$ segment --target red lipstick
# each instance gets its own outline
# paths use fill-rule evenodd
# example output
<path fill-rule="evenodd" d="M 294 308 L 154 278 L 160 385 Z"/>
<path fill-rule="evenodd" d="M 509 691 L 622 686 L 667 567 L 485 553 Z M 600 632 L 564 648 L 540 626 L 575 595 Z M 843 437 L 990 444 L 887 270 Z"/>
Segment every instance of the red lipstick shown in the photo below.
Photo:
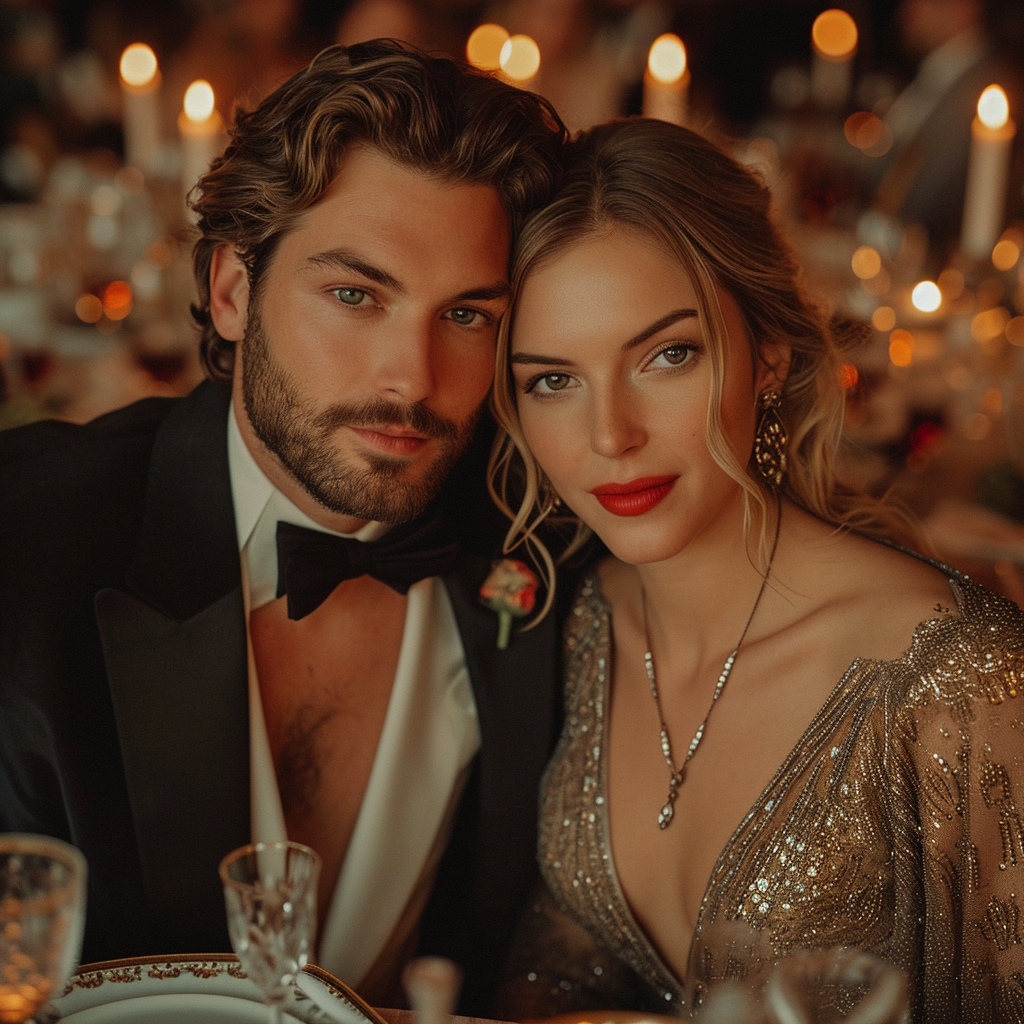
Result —
<path fill-rule="evenodd" d="M 618 516 L 638 516 L 650 511 L 669 494 L 678 476 L 651 476 L 637 479 L 624 484 L 610 483 L 593 488 L 591 492 L 606 510 Z"/>

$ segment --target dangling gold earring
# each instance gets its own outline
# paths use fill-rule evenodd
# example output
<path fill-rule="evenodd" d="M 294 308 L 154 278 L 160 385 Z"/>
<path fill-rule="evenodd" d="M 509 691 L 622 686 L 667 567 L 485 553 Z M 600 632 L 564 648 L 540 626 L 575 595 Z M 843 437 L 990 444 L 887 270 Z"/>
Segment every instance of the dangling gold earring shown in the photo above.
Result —
<path fill-rule="evenodd" d="M 754 440 L 753 455 L 755 464 L 762 479 L 770 486 L 780 487 L 787 468 L 786 448 L 789 438 L 784 425 L 778 413 L 782 398 L 778 392 L 770 389 L 765 391 L 759 396 L 758 403 L 761 414 Z"/>
<path fill-rule="evenodd" d="M 560 508 L 562 503 L 560 498 L 555 491 L 549 482 L 545 480 L 540 487 L 538 495 L 538 502 L 539 512 L 538 521 L 545 518 Z"/>

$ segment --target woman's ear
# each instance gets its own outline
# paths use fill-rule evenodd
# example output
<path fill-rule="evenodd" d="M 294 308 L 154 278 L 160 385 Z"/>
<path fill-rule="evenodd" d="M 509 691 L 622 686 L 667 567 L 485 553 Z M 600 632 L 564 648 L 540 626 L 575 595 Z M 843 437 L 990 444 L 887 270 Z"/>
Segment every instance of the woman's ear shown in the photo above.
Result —
<path fill-rule="evenodd" d="M 761 346 L 760 363 L 757 380 L 756 394 L 760 394 L 766 390 L 773 390 L 781 393 L 789 373 L 792 352 L 791 347 L 788 343 L 780 341 L 768 341 Z"/>
<path fill-rule="evenodd" d="M 227 246 L 222 246 L 213 253 L 210 270 L 210 313 L 213 324 L 219 335 L 227 341 L 240 341 L 244 338 L 248 317 L 249 281 L 246 267 L 235 251 Z"/>

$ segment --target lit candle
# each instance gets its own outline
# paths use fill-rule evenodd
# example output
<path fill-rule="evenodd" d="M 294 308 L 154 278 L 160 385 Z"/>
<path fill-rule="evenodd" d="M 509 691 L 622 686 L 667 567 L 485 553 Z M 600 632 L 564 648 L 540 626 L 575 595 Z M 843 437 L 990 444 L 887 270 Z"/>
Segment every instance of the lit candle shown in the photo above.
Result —
<path fill-rule="evenodd" d="M 814 52 L 811 81 L 811 93 L 816 105 L 826 109 L 838 109 L 845 106 L 851 90 L 853 61 L 856 51 L 858 36 L 857 25 L 848 13 L 838 8 L 825 11 L 816 18 L 812 28 L 812 44 Z"/>
<path fill-rule="evenodd" d="M 540 65 L 540 51 L 538 45 L 530 36 L 516 33 L 504 41 L 499 52 L 499 61 L 500 69 L 509 80 L 517 85 L 524 86 L 537 75 Z"/>
<path fill-rule="evenodd" d="M 152 172 L 160 140 L 160 115 L 158 94 L 160 83 L 160 76 L 156 56 L 150 47 L 140 42 L 126 47 L 120 59 L 120 78 L 123 101 L 123 124 L 126 164 L 148 173 Z"/>
<path fill-rule="evenodd" d="M 220 150 L 223 121 L 216 109 L 213 89 L 206 80 L 197 80 L 188 87 L 184 96 L 183 109 L 177 118 L 181 142 L 181 180 L 186 197 L 203 173 L 208 170 L 210 163 Z"/>
<path fill-rule="evenodd" d="M 966 255 L 979 260 L 989 258 L 1003 225 L 1012 142 L 1015 135 L 1015 125 L 1009 114 L 1007 98 L 1002 89 L 994 84 L 983 91 L 977 105 L 977 115 L 972 124 L 972 142 L 969 160 L 961 238 L 961 249 Z"/>
<path fill-rule="evenodd" d="M 684 44 L 678 36 L 670 33 L 658 37 L 650 48 L 643 88 L 643 114 L 647 117 L 659 119 L 684 126 L 687 120 L 688 90 L 691 76 L 687 66 L 687 57 Z"/>

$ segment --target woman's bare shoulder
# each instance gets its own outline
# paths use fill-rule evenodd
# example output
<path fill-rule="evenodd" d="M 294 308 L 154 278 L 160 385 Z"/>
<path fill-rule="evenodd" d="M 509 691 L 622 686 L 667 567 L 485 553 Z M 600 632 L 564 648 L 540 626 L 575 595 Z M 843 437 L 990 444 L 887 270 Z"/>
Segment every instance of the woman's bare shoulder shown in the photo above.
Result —
<path fill-rule="evenodd" d="M 930 619 L 959 613 L 952 581 L 958 577 L 956 571 L 908 551 L 821 523 L 800 521 L 790 535 L 789 556 L 776 575 L 777 584 L 796 610 L 795 619 L 835 647 L 865 659 L 892 660 L 899 657 L 908 649 L 918 625 Z"/>

